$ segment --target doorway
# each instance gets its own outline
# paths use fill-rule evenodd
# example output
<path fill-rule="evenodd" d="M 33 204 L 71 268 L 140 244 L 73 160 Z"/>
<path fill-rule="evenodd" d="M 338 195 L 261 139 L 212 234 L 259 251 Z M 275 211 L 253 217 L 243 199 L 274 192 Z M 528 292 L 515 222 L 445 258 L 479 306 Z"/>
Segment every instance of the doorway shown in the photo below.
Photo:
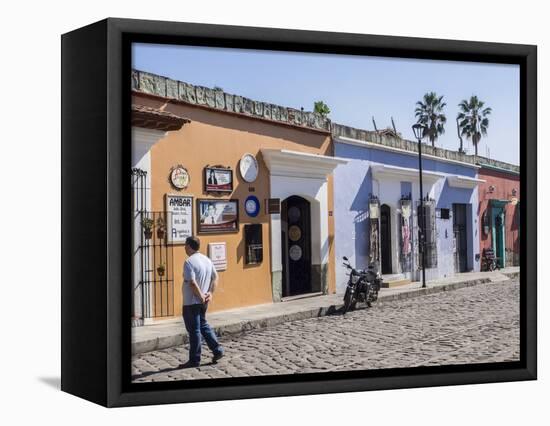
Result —
<path fill-rule="evenodd" d="M 283 274 L 282 291 L 283 297 L 293 296 L 312 292 L 311 273 L 312 266 L 311 255 L 311 209 L 309 201 L 299 196 L 291 196 L 282 202 L 281 211 L 281 241 Z"/>
<path fill-rule="evenodd" d="M 455 272 L 467 272 L 467 231 L 467 217 L 466 213 L 467 211 L 466 204 L 453 204 L 453 227 L 455 250 Z"/>
<path fill-rule="evenodd" d="M 380 213 L 380 236 L 381 258 L 381 264 L 382 274 L 391 274 L 392 272 L 391 240 L 391 208 L 385 204 L 381 206 Z"/>
<path fill-rule="evenodd" d="M 498 267 L 500 268 L 504 268 L 505 262 L 504 233 L 504 217 L 503 219 L 504 214 L 500 212 L 495 218 L 494 248 L 497 259 Z"/>

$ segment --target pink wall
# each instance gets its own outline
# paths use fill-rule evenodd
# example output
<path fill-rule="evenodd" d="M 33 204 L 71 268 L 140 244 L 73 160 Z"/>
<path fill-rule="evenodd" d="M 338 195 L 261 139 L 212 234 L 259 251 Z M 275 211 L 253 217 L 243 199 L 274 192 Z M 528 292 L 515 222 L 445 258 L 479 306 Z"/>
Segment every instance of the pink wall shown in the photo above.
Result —
<path fill-rule="evenodd" d="M 481 168 L 477 176 L 487 182 L 479 184 L 479 210 L 478 210 L 480 229 L 480 253 L 482 254 L 484 248 L 490 248 L 492 244 L 491 228 L 490 226 L 488 235 L 483 233 L 483 215 L 485 211 L 489 214 L 488 208 L 490 199 L 505 200 L 511 200 L 515 198 L 520 202 L 520 182 L 519 175 L 511 173 L 503 172 L 491 169 Z M 519 265 L 519 211 L 515 212 L 519 207 L 509 202 L 505 207 L 505 237 L 506 259 L 506 266 Z M 491 194 L 490 190 L 491 186 L 495 187 Z M 512 194 L 515 188 L 515 195 Z"/>

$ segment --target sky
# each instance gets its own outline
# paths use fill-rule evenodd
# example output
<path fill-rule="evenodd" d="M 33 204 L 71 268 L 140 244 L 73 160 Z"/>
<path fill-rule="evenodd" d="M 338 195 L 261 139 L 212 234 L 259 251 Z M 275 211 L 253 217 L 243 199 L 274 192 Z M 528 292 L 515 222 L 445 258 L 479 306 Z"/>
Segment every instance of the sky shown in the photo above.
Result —
<path fill-rule="evenodd" d="M 415 106 L 425 93 L 433 91 L 442 96 L 447 105 L 444 111 L 447 117 L 445 132 L 436 142 L 436 146 L 457 151 L 459 144 L 455 120 L 458 112 L 458 103 L 474 94 L 492 109 L 487 136 L 480 142 L 478 154 L 499 160 L 519 165 L 519 65 L 443 61 L 309 53 L 265 51 L 241 49 L 145 44 L 134 44 L 132 50 L 132 64 L 133 68 L 197 85 L 222 88 L 226 92 L 265 102 L 311 111 L 315 101 L 323 100 L 332 111 L 329 116 L 333 122 L 368 130 L 374 130 L 372 116 L 378 129 L 390 127 L 392 116 L 397 130 L 406 139 L 415 140 L 411 127 L 416 121 L 414 114 Z M 464 138 L 464 144 L 469 154 L 474 154 L 474 146 Z"/>

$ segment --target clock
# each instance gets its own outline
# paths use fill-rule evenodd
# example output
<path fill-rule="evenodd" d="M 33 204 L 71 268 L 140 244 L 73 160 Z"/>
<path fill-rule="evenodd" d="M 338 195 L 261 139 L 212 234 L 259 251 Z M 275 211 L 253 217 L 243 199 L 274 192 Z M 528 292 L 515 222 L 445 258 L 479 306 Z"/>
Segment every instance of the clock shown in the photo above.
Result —
<path fill-rule="evenodd" d="M 248 153 L 244 154 L 240 160 L 239 166 L 240 174 L 244 181 L 251 183 L 255 181 L 258 175 L 259 170 L 258 163 L 254 155 Z"/>
<path fill-rule="evenodd" d="M 190 178 L 188 173 L 186 169 L 181 165 L 177 165 L 171 169 L 170 176 L 170 181 L 173 187 L 179 190 L 187 188 L 189 184 Z"/>

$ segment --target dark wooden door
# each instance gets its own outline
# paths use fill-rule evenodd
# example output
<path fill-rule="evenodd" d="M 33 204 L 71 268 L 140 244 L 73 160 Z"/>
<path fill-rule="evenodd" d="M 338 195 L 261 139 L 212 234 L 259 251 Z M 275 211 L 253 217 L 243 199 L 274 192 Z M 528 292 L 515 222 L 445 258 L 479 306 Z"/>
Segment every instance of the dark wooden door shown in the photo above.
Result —
<path fill-rule="evenodd" d="M 455 272 L 463 272 L 467 271 L 467 243 L 466 220 L 466 204 L 453 204 L 453 224 L 455 251 Z"/>
<path fill-rule="evenodd" d="M 381 256 L 382 274 L 392 274 L 391 242 L 391 224 L 390 207 L 385 204 L 381 206 L 380 215 L 380 238 Z"/>
<path fill-rule="evenodd" d="M 283 274 L 283 297 L 309 293 L 312 291 L 311 280 L 311 232 L 310 203 L 306 200 L 298 196 L 292 196 L 283 201 L 281 213 L 281 231 Z"/>

